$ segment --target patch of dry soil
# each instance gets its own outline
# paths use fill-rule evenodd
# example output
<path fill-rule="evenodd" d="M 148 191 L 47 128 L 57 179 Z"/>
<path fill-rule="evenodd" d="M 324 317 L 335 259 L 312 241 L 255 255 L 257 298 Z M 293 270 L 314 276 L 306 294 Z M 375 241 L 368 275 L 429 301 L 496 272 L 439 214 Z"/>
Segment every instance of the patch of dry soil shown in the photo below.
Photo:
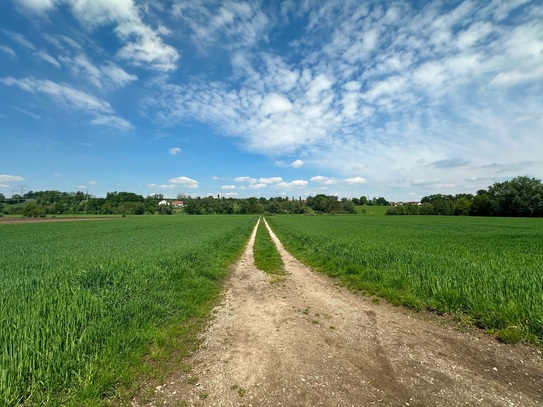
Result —
<path fill-rule="evenodd" d="M 418 314 L 384 303 L 376 304 L 370 299 L 338 286 L 330 279 L 311 270 L 285 251 L 277 237 L 271 234 L 284 260 L 288 274 L 282 282 L 271 284 L 271 277 L 255 268 L 252 252 L 256 228 L 227 285 L 223 303 L 216 310 L 216 315 L 204 333 L 204 345 L 192 356 L 193 372 L 180 373 L 155 389 L 155 394 L 146 405 L 153 406 L 468 406 L 543 406 L 543 357 L 540 350 L 532 347 L 504 345 L 479 332 L 463 332 L 441 319 L 422 313 Z"/>

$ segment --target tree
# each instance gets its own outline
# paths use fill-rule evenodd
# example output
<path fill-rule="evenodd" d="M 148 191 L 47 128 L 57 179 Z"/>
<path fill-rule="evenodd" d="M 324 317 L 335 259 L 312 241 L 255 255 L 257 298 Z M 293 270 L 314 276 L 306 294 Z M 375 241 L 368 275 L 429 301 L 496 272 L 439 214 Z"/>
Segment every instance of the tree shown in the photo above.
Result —
<path fill-rule="evenodd" d="M 202 206 L 197 200 L 191 200 L 185 204 L 185 212 L 188 214 L 193 215 L 202 214 L 204 210 Z M 167 205 L 160 205 L 162 206 L 166 206 L 170 207 Z"/>
<path fill-rule="evenodd" d="M 45 217 L 46 215 L 44 208 L 34 203 L 29 203 L 24 207 L 23 212 L 23 216 L 28 217 Z"/>
<path fill-rule="evenodd" d="M 543 185 L 541 181 L 534 178 L 530 178 L 526 176 L 520 176 L 508 181 L 502 182 L 498 182 L 489 187 L 488 192 L 488 198 L 490 202 L 490 215 L 507 216 L 543 216 Z"/>
<path fill-rule="evenodd" d="M 460 197 L 462 198 L 457 199 L 453 209 L 453 214 L 456 215 L 466 216 L 469 215 L 472 201 L 465 197 Z"/>
<path fill-rule="evenodd" d="M 329 213 L 338 209 L 337 204 L 337 196 L 328 196 L 323 194 L 319 194 L 314 197 L 309 197 L 307 200 L 307 205 L 315 211 L 325 213 Z"/>

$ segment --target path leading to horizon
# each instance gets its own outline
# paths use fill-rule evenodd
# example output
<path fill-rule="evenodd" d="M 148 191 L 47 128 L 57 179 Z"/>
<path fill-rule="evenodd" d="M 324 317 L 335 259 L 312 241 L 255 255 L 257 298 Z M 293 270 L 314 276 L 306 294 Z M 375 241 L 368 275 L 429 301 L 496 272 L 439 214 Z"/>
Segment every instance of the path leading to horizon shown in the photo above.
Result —
<path fill-rule="evenodd" d="M 306 267 L 289 254 L 272 231 L 272 236 L 282 256 L 288 275 L 279 282 L 255 267 L 252 257 L 256 226 L 244 253 L 236 264 L 226 285 L 223 303 L 215 309 L 215 316 L 203 334 L 205 339 L 201 347 L 192 357 L 193 371 L 186 373 L 181 371 L 156 388 L 148 406 L 444 406 L 511 406 L 526 407 L 543 405 L 543 356 L 541 350 L 527 346 L 501 344 L 491 337 L 473 329 L 463 332 L 449 320 L 424 313 L 417 313 L 363 296 L 335 284 L 333 280 Z"/>

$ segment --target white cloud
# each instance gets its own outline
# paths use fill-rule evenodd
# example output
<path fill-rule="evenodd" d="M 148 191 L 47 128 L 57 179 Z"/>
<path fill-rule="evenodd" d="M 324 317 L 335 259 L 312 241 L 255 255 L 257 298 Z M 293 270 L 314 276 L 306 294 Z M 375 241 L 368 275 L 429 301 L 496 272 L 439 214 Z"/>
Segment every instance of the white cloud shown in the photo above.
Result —
<path fill-rule="evenodd" d="M 5 77 L 0 79 L 1 82 L 9 86 L 17 86 L 26 91 L 34 93 L 39 92 L 45 93 L 53 97 L 68 106 L 74 106 L 80 109 L 101 112 L 111 112 L 111 106 L 107 102 L 99 100 L 93 96 L 75 89 L 68 85 L 63 84 L 59 84 L 49 80 L 41 80 L 30 77 L 22 79 L 16 79 L 12 77 Z"/>
<path fill-rule="evenodd" d="M 74 75 L 88 81 L 97 87 L 101 88 L 105 87 L 112 88 L 117 88 L 126 86 L 129 83 L 138 79 L 136 75 L 130 74 L 115 64 L 109 61 L 104 62 L 101 66 L 97 66 L 87 58 L 89 57 L 81 53 L 73 57 L 67 56 L 60 56 L 59 59 L 63 64 L 67 66 Z"/>
<path fill-rule="evenodd" d="M 181 185 L 187 188 L 197 188 L 199 184 L 198 181 L 192 179 L 184 176 L 179 176 L 181 177 L 170 178 L 168 182 L 172 183 L 173 184 Z"/>
<path fill-rule="evenodd" d="M 321 175 L 313 177 L 309 180 L 312 182 L 315 182 L 326 185 L 332 185 L 337 184 L 338 181 L 334 178 L 332 177 L 320 176 Z"/>
<path fill-rule="evenodd" d="M 180 56 L 176 49 L 162 41 L 159 33 L 164 33 L 164 28 L 155 31 L 143 22 L 141 14 L 146 8 L 136 6 L 132 0 L 113 1 L 105 0 L 60 0 L 56 1 L 24 0 L 22 5 L 36 12 L 48 13 L 56 7 L 67 4 L 75 17 L 90 31 L 94 30 L 101 26 L 115 25 L 114 31 L 123 45 L 117 53 L 120 57 L 129 61 L 135 65 L 164 72 L 173 70 L 177 68 L 177 62 Z"/>
<path fill-rule="evenodd" d="M 243 49 L 253 46 L 259 41 L 266 39 L 266 32 L 270 25 L 269 19 L 266 13 L 258 7 L 257 3 L 251 3 L 227 2 L 212 0 L 205 4 L 198 2 L 177 2 L 173 8 L 173 14 L 189 27 L 193 42 L 203 51 L 210 46 L 217 46 L 229 49 Z"/>
<path fill-rule="evenodd" d="M 18 182 L 25 181 L 23 180 L 26 179 L 21 176 L 12 175 L 4 174 L 0 174 L 0 182 Z"/>
<path fill-rule="evenodd" d="M 246 182 L 252 184 L 257 182 L 258 181 L 254 178 L 246 176 L 241 176 L 243 177 L 236 177 L 234 180 L 234 181 L 239 182 Z"/>
<path fill-rule="evenodd" d="M 289 99 L 281 95 L 274 93 L 267 95 L 264 99 L 262 106 L 262 111 L 265 115 L 278 113 L 282 113 L 287 112 L 292 110 L 293 108 L 292 104 Z"/>
<path fill-rule="evenodd" d="M 2 31 L 8 36 L 15 42 L 19 45 L 27 49 L 28 50 L 34 51 L 36 48 L 33 43 L 28 40 L 27 40 L 25 36 L 19 33 L 18 33 L 3 29 Z"/>
<path fill-rule="evenodd" d="M 20 0 L 19 2 L 26 7 L 38 12 L 50 9 L 54 7 L 57 2 L 56 0 Z"/>
<path fill-rule="evenodd" d="M 53 65 L 58 68 L 62 67 L 61 66 L 60 64 L 55 58 L 43 51 L 38 51 L 36 54 L 38 57 L 47 62 Z"/>
<path fill-rule="evenodd" d="M 277 189 L 290 190 L 304 188 L 308 185 L 308 181 L 302 180 L 292 180 L 294 181 L 286 182 L 280 182 L 272 186 Z"/>
<path fill-rule="evenodd" d="M 284 180 L 280 177 L 271 177 L 269 178 L 260 178 L 258 181 L 258 182 L 266 184 L 271 184 L 281 182 Z"/>
<path fill-rule="evenodd" d="M 256 189 L 260 189 L 264 188 L 268 186 L 268 184 L 264 183 L 254 183 L 249 185 L 249 188 Z"/>
<path fill-rule="evenodd" d="M 89 122 L 93 125 L 101 125 L 117 129 L 123 131 L 127 131 L 132 129 L 134 127 L 128 121 L 120 117 L 113 115 L 103 115 L 97 114 L 95 118 Z"/>
<path fill-rule="evenodd" d="M 16 106 L 10 106 L 14 109 L 32 118 L 38 120 L 43 118 L 41 116 L 34 113 L 25 109 L 20 108 Z"/>
<path fill-rule="evenodd" d="M 231 190 L 236 189 L 236 185 L 223 185 L 222 187 L 221 185 L 221 190 Z"/>
<path fill-rule="evenodd" d="M 16 53 L 10 47 L 3 45 L 0 44 L 0 50 L 12 58 L 16 58 Z"/>
<path fill-rule="evenodd" d="M 543 66 L 540 66 L 532 70 L 523 72 L 516 69 L 509 71 L 505 72 L 501 72 L 493 78 L 489 85 L 497 87 L 502 86 L 511 86 L 516 85 L 522 83 L 526 83 L 543 79 Z"/>
<path fill-rule="evenodd" d="M 344 183 L 348 185 L 355 185 L 360 184 L 364 184 L 368 181 L 364 178 L 360 177 L 353 177 L 351 178 L 347 178 L 343 180 Z"/>
<path fill-rule="evenodd" d="M 169 149 L 169 154 L 172 155 L 176 155 L 182 152 L 182 149 L 178 147 L 174 147 Z"/>
<path fill-rule="evenodd" d="M 303 161 L 299 159 L 296 160 L 289 165 L 294 168 L 299 168 L 304 165 L 304 161 Z"/>
<path fill-rule="evenodd" d="M 113 114 L 113 110 L 110 104 L 87 93 L 78 90 L 66 84 L 61 84 L 48 80 L 41 80 L 30 77 L 19 79 L 11 77 L 0 78 L 0 83 L 10 86 L 16 86 L 28 92 L 35 93 L 40 92 L 48 95 L 66 107 L 72 109 L 76 109 L 95 116 L 89 123 L 95 125 L 102 125 L 119 129 L 120 130 L 130 130 L 132 127 L 129 122 Z"/>

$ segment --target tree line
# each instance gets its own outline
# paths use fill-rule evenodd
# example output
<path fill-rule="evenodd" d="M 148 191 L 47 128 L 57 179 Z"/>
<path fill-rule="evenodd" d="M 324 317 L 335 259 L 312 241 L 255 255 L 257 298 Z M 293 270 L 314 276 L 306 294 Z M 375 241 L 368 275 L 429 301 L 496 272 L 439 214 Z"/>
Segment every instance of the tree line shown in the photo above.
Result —
<path fill-rule="evenodd" d="M 75 214 L 118 215 L 169 214 L 181 211 L 191 215 L 204 214 L 302 214 L 310 213 L 349 214 L 356 213 L 356 205 L 391 205 L 384 197 L 368 199 L 364 196 L 350 199 L 324 194 L 309 197 L 304 200 L 284 197 L 262 198 L 237 198 L 216 196 L 194 197 L 179 194 L 176 199 L 183 200 L 184 208 L 175 208 L 170 204 L 164 204 L 164 195 L 158 194 L 145 197 L 131 192 L 108 192 L 105 198 L 99 198 L 80 192 L 49 191 L 31 191 L 23 195 L 14 195 L 8 199 L 0 193 L 1 214 L 19 214 L 30 217 L 37 217 L 49 215 Z M 539 180 L 525 176 L 520 176 L 508 181 L 495 183 L 484 190 L 479 190 L 475 195 L 469 194 L 446 195 L 436 194 L 423 197 L 419 204 L 397 205 L 388 207 L 386 215 L 463 215 L 519 217 L 543 217 L 543 183 Z"/>
<path fill-rule="evenodd" d="M 181 211 L 191 215 L 204 214 L 289 214 L 326 213 L 351 214 L 356 213 L 356 206 L 361 204 L 370 205 L 388 205 L 388 201 L 382 197 L 369 199 L 364 196 L 357 198 L 350 199 L 321 194 L 302 200 L 300 196 L 298 199 L 282 197 L 264 198 L 236 198 L 216 196 L 194 197 L 178 194 L 177 199 L 183 201 L 183 208 L 174 208 L 171 204 L 173 200 L 165 200 L 163 194 L 157 194 L 145 197 L 131 192 L 108 192 L 105 198 L 97 198 L 81 192 L 63 192 L 52 190 L 46 191 L 31 191 L 23 195 L 14 195 L 8 200 L 0 193 L 0 205 L 3 201 L 1 213 L 10 214 L 19 214 L 29 217 L 43 217 L 47 215 L 85 214 L 104 215 L 116 214 L 121 215 L 170 214 Z"/>
<path fill-rule="evenodd" d="M 508 181 L 495 183 L 486 190 L 478 190 L 476 195 L 468 194 L 447 195 L 437 194 L 424 197 L 418 205 L 391 206 L 387 211 L 386 215 L 458 215 L 520 217 L 543 217 L 543 183 L 539 180 L 525 176 L 520 176 Z"/>

